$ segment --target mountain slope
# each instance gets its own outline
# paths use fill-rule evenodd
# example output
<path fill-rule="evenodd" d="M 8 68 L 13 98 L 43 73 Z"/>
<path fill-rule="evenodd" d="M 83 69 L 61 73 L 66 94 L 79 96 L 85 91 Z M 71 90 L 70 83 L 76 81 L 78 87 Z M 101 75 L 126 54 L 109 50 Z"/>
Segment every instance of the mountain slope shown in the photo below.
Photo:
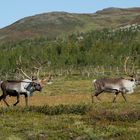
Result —
<path fill-rule="evenodd" d="M 54 12 L 41 14 L 24 18 L 2 29 L 0 29 L 0 42 L 22 40 L 28 38 L 38 37 L 43 36 L 50 38 L 56 37 L 60 35 L 65 35 L 69 33 L 78 32 L 85 32 L 91 30 L 99 29 L 104 28 L 114 28 L 127 25 L 136 23 L 140 24 L 140 8 L 130 8 L 126 9 L 116 8 L 108 8 L 95 12 L 97 13 L 89 14 L 80 14 L 61 12 Z"/>

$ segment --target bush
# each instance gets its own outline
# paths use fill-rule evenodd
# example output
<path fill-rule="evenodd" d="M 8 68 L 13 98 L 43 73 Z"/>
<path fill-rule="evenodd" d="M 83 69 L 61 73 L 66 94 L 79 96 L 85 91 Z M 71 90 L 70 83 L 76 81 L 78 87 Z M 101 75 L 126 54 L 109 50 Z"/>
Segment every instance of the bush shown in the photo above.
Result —
<path fill-rule="evenodd" d="M 43 113 L 47 115 L 53 115 L 68 114 L 78 114 L 83 115 L 85 114 L 90 110 L 91 106 L 83 104 L 79 104 L 81 105 L 65 105 L 51 106 L 47 106 L 49 105 L 34 107 L 36 106 L 31 106 L 27 109 L 30 111 L 36 112 Z"/>
<path fill-rule="evenodd" d="M 1 108 L 0 110 L 0 114 L 3 114 L 7 112 L 33 112 L 42 113 L 48 115 L 53 115 L 68 114 L 76 114 L 83 115 L 87 113 L 91 108 L 91 106 L 89 105 L 84 104 L 81 104 L 77 105 L 66 105 L 50 106 L 46 105 L 42 106 L 31 106 L 23 108 L 21 107 L 17 107 Z"/>

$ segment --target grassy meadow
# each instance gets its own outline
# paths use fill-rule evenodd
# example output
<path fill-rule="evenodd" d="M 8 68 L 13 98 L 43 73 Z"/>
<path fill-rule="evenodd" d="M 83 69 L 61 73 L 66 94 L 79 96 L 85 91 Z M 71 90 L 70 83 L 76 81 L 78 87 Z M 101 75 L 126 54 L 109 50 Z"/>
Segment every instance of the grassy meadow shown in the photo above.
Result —
<path fill-rule="evenodd" d="M 125 102 L 121 95 L 118 95 L 116 102 L 112 104 L 113 94 L 102 93 L 100 96 L 101 102 L 96 99 L 92 105 L 91 100 L 91 93 L 93 92 L 92 81 L 95 77 L 115 77 L 113 76 L 119 77 L 133 73 L 140 75 L 140 12 L 139 8 L 119 9 L 121 8 L 108 8 L 103 10 L 98 11 L 94 14 L 78 14 L 62 12 L 53 12 L 41 14 L 24 18 L 0 30 L 0 82 L 9 79 L 23 79 L 22 70 L 30 76 L 39 76 L 45 79 L 48 74 L 52 74 L 55 76 L 52 84 L 46 84 L 44 87 L 42 92 L 36 92 L 33 96 L 29 98 L 29 106 L 25 108 L 25 101 L 24 96 L 20 96 L 20 103 L 15 107 L 11 106 L 16 102 L 16 97 L 7 97 L 7 101 L 10 105 L 10 107 L 6 106 L 2 100 L 0 103 L 0 140 L 140 140 L 140 86 L 136 88 L 135 93 L 126 96 L 128 103 Z"/>
<path fill-rule="evenodd" d="M 53 84 L 44 86 L 42 93 L 36 92 L 29 100 L 29 107 L 25 107 L 24 97 L 21 96 L 19 104 L 15 107 L 12 106 L 16 99 L 13 97 L 8 97 L 7 100 L 11 105 L 8 109 L 5 105 L 3 101 L 0 102 L 0 117 L 1 115 L 0 124 L 0 140 L 140 140 L 140 101 L 139 86 L 135 93 L 127 96 L 128 103 L 124 102 L 122 97 L 119 95 L 116 103 L 111 103 L 113 96 L 113 94 L 102 93 L 99 97 L 103 100 L 100 102 L 95 99 L 95 103 L 91 104 L 91 96 L 92 88 L 91 79 L 69 78 L 67 80 L 64 78 L 54 78 Z"/>

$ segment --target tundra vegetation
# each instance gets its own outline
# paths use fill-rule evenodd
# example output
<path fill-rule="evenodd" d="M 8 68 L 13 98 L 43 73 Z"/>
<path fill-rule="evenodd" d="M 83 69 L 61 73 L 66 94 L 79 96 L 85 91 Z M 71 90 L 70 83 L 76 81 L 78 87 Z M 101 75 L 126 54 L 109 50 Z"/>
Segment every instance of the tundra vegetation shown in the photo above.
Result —
<path fill-rule="evenodd" d="M 13 140 L 17 139 L 26 140 L 36 140 L 40 139 L 49 140 L 56 140 L 60 139 L 65 140 L 74 139 L 81 140 L 87 140 L 96 139 L 98 140 L 103 139 L 107 139 L 111 140 L 114 139 L 118 140 L 119 139 L 138 140 L 140 137 L 140 102 L 138 99 L 140 98 L 139 89 L 138 87 L 134 94 L 127 96 L 128 103 L 125 103 L 120 95 L 118 95 L 117 102 L 113 104 L 110 100 L 114 96 L 111 94 L 107 94 L 105 93 L 100 96 L 102 103 L 97 100 L 91 105 L 91 79 L 87 78 L 81 78 L 76 77 L 76 79 L 71 78 L 67 79 L 61 77 L 56 79 L 51 85 L 44 87 L 44 91 L 42 94 L 36 93 L 29 100 L 29 107 L 24 107 L 24 97 L 21 98 L 21 101 L 18 106 L 14 107 L 6 107 L 4 103 L 5 102 L 1 102 L 0 115 L 1 113 L 0 126 L 1 130 L 0 133 L 1 137 L 0 138 L 1 140 L 5 139 L 9 139 Z M 6 100 L 11 104 L 15 103 L 15 98 L 10 97 Z"/>
<path fill-rule="evenodd" d="M 113 104 L 110 100 L 111 96 L 113 98 L 112 94 L 106 94 L 106 93 L 99 95 L 103 102 L 96 101 L 91 105 L 92 80 L 99 77 L 119 77 L 124 76 L 124 62 L 129 56 L 129 60 L 127 64 L 127 69 L 129 72 L 133 71 L 139 75 L 140 63 L 140 39 L 139 25 L 124 28 L 118 28 L 115 30 L 107 29 L 92 31 L 85 33 L 76 33 L 66 36 L 56 38 L 52 40 L 44 37 L 40 37 L 32 39 L 26 39 L 22 41 L 12 43 L 12 42 L 1 44 L 0 63 L 0 68 L 1 80 L 20 78 L 20 74 L 17 70 L 17 66 L 20 60 L 23 68 L 28 74 L 33 74 L 35 68 L 44 63 L 40 70 L 40 77 L 44 77 L 48 72 L 54 75 L 53 84 L 44 86 L 42 93 L 35 93 L 34 96 L 29 98 L 29 107 L 24 107 L 24 98 L 21 98 L 21 101 L 17 107 L 6 107 L 1 100 L 0 116 L 1 114 L 0 125 L 1 130 L 0 133 L 0 139 L 14 140 L 16 139 L 39 140 L 37 139 L 46 140 L 56 140 L 61 139 L 68 140 L 72 139 L 77 140 L 89 140 L 93 139 L 102 140 L 100 139 L 110 140 L 114 139 L 119 140 L 136 140 L 140 139 L 140 100 L 139 87 L 137 87 L 135 93 L 127 96 L 128 103 L 124 102 L 121 96 L 118 95 L 117 102 Z M 15 99 L 11 97 L 7 99 L 11 105 Z"/>
<path fill-rule="evenodd" d="M 42 37 L 37 38 L 33 39 L 27 39 L 14 43 L 10 42 L 6 43 L 0 45 L 1 50 L 0 57 L 0 64 L 1 70 L 0 68 L 1 79 L 11 76 L 11 78 L 15 76 L 16 72 L 15 73 L 17 62 L 20 56 L 23 62 L 22 67 L 27 73 L 34 70 L 33 69 L 32 65 L 36 66 L 39 64 L 32 58 L 35 58 L 40 62 L 48 61 L 42 69 L 42 73 L 46 71 L 51 71 L 55 74 L 64 74 L 68 73 L 69 74 L 73 73 L 76 74 L 77 72 L 82 74 L 87 73 L 95 73 L 99 71 L 103 73 L 107 71 L 117 71 L 119 74 L 123 72 L 122 70 L 124 63 L 125 57 L 130 57 L 129 61 L 128 66 L 131 70 L 135 60 L 135 68 L 139 70 L 140 62 L 140 58 L 139 54 L 140 50 L 139 44 L 140 46 L 139 36 L 140 38 L 140 26 L 136 25 L 135 26 L 131 26 L 127 28 L 121 28 L 114 30 L 105 29 L 101 30 L 93 31 L 83 34 L 82 33 L 72 34 L 68 36 L 63 37 L 50 40 L 46 38 Z"/>

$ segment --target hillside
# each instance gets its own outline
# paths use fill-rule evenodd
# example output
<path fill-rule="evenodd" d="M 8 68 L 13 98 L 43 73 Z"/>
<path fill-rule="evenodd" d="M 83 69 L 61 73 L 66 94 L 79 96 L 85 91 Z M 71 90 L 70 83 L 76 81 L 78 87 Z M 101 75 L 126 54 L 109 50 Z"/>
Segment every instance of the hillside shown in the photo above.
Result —
<path fill-rule="evenodd" d="M 116 8 L 108 8 L 95 12 L 97 13 L 85 14 L 68 13 L 64 12 L 53 12 L 41 14 L 24 18 L 2 29 L 0 29 L 0 42 L 12 41 L 23 40 L 27 38 L 40 37 L 54 38 L 61 35 L 65 35 L 69 33 L 78 32 L 84 32 L 97 29 L 108 28 L 114 28 L 127 25 L 129 24 L 140 23 L 140 8 L 130 8 L 126 9 Z"/>
<path fill-rule="evenodd" d="M 1 79 L 6 79 L 6 77 L 13 78 L 22 77 L 16 70 L 17 66 L 22 67 L 28 73 L 32 72 L 31 76 L 36 72 L 36 68 L 41 67 L 43 73 L 47 71 L 53 71 L 59 75 L 59 69 L 63 69 L 67 68 L 67 73 L 73 69 L 73 73 L 79 74 L 83 73 L 81 70 L 77 72 L 78 67 L 83 68 L 81 67 L 87 68 L 91 66 L 98 69 L 100 65 L 105 69 L 110 69 L 110 67 L 116 69 L 123 74 L 122 70 L 125 58 L 129 56 L 129 65 L 128 69 L 133 70 L 132 68 L 135 62 L 135 66 L 139 71 L 140 67 L 140 56 L 139 58 L 140 50 L 140 17 L 140 8 L 123 9 L 117 8 L 107 8 L 109 9 L 104 9 L 93 14 L 76 14 L 61 12 L 55 12 L 43 14 L 38 15 L 22 19 L 11 25 L 0 30 L 0 73 Z M 97 73 L 95 69 L 93 75 Z"/>

